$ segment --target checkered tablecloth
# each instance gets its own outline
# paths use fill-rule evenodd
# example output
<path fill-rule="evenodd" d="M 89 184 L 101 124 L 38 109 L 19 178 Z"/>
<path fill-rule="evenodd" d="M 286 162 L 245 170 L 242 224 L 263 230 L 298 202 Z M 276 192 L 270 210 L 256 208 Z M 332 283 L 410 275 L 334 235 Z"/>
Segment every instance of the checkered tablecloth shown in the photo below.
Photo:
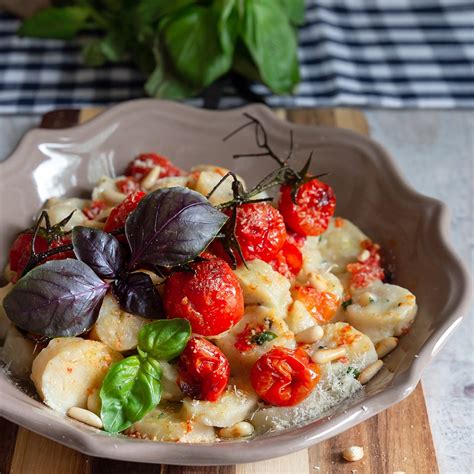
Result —
<path fill-rule="evenodd" d="M 299 30 L 299 51 L 302 81 L 294 96 L 277 96 L 270 93 L 263 85 L 254 84 L 251 91 L 261 95 L 270 106 L 357 106 L 433 108 L 461 108 L 474 107 L 474 0 L 307 0 L 306 22 Z M 0 114 L 42 113 L 57 107 L 77 107 L 105 105 L 143 96 L 143 77 L 128 64 L 112 65 L 96 69 L 82 66 L 80 55 L 80 42 L 19 38 L 14 34 L 20 22 L 8 14 L 0 14 Z M 219 106 L 230 107 L 241 104 L 242 100 L 231 88 Z M 202 104 L 202 98 L 189 101 L 198 105 Z"/>

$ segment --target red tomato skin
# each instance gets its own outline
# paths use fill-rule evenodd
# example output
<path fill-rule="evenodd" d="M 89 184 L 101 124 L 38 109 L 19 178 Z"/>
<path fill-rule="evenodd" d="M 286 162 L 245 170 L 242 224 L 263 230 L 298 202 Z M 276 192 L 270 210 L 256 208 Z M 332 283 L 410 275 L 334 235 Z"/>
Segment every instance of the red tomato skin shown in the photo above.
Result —
<path fill-rule="evenodd" d="M 237 210 L 237 214 L 235 234 L 240 246 L 245 260 L 261 259 L 266 262 L 270 261 L 275 257 L 286 241 L 287 235 L 284 221 L 279 211 L 268 203 L 263 202 L 261 203 L 249 203 L 239 206 Z"/>
<path fill-rule="evenodd" d="M 296 205 L 291 198 L 292 189 L 290 185 L 282 185 L 280 192 L 279 209 L 288 227 L 299 234 L 314 236 L 319 235 L 327 229 L 330 217 L 334 214 L 336 203 L 336 198 L 334 192 L 330 186 L 316 178 L 301 185 L 296 194 Z"/>
<path fill-rule="evenodd" d="M 302 348 L 292 349 L 276 346 L 259 358 L 253 366 L 250 375 L 252 386 L 259 396 L 266 402 L 275 406 L 293 406 L 304 400 L 311 392 L 318 382 L 320 377 L 320 366 L 312 362 L 308 355 Z"/>
<path fill-rule="evenodd" d="M 244 311 L 243 294 L 239 282 L 229 266 L 224 260 L 205 254 L 210 259 L 190 265 L 194 272 L 175 272 L 165 281 L 164 296 L 164 305 L 169 318 L 186 318 L 190 323 L 194 333 L 206 336 L 211 336 L 219 334 L 227 330 L 238 322 L 242 318 Z"/>
<path fill-rule="evenodd" d="M 194 399 L 209 401 L 213 402 L 218 400 L 227 387 L 230 374 L 230 368 L 228 360 L 220 350 L 210 342 L 203 338 L 197 337 L 193 337 L 187 344 L 178 361 L 178 384 L 184 393 Z"/>
<path fill-rule="evenodd" d="M 122 203 L 121 203 L 112 210 L 108 217 L 103 230 L 106 232 L 110 232 L 119 229 L 123 227 L 128 216 L 131 212 L 135 210 L 141 200 L 147 194 L 141 191 L 138 191 L 127 196 Z"/>
<path fill-rule="evenodd" d="M 101 200 L 95 200 L 91 202 L 90 206 L 86 207 L 82 211 L 90 221 L 96 218 L 100 213 L 102 211 L 107 207 L 105 201 Z"/>
<path fill-rule="evenodd" d="M 141 190 L 139 182 L 134 178 L 132 177 L 125 177 L 125 178 L 118 180 L 117 180 L 115 184 L 119 192 L 124 193 L 122 194 L 128 195 L 134 192 L 139 191 Z"/>
<path fill-rule="evenodd" d="M 143 153 L 130 162 L 125 172 L 125 176 L 130 176 L 139 181 L 145 177 L 154 166 L 160 166 L 161 168 L 159 178 L 178 176 L 182 176 L 186 173 L 177 167 L 166 158 L 156 153 Z"/>
<path fill-rule="evenodd" d="M 381 265 L 380 246 L 369 240 L 364 240 L 361 244 L 362 250 L 369 250 L 369 257 L 363 262 L 351 263 L 347 265 L 347 269 L 351 274 L 351 286 L 357 288 L 364 287 L 377 280 L 383 280 L 385 275 Z"/>
<path fill-rule="evenodd" d="M 303 259 L 302 254 L 298 247 L 288 240 L 287 240 L 276 256 L 270 263 L 273 269 L 289 279 L 293 278 L 298 274 L 302 267 L 303 263 Z"/>
<path fill-rule="evenodd" d="M 340 304 L 340 299 L 334 293 L 322 291 L 322 292 L 310 286 L 296 285 L 292 288 L 291 293 L 293 300 L 297 300 L 304 304 L 304 305 L 313 318 L 320 324 L 324 324 L 330 321 L 335 315 Z"/>

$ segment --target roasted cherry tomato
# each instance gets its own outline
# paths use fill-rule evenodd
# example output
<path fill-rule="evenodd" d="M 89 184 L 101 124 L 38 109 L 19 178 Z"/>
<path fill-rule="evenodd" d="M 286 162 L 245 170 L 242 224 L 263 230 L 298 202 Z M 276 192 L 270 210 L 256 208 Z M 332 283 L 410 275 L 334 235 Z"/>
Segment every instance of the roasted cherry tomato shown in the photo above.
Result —
<path fill-rule="evenodd" d="M 10 249 L 9 256 L 10 270 L 16 273 L 13 282 L 16 282 L 20 277 L 29 261 L 31 254 L 31 250 L 33 235 L 33 230 L 29 229 L 20 233 L 13 243 Z M 35 239 L 35 252 L 38 254 L 43 253 L 51 249 L 72 243 L 69 236 L 54 236 L 49 238 L 40 231 Z M 72 251 L 55 254 L 42 261 L 41 263 L 51 260 L 59 260 L 75 256 Z"/>
<path fill-rule="evenodd" d="M 241 353 L 247 352 L 253 349 L 257 346 L 261 346 L 267 342 L 277 338 L 277 335 L 264 326 L 260 325 L 252 326 L 254 325 L 247 324 L 242 332 L 239 333 L 236 337 L 236 341 L 233 346 Z"/>
<path fill-rule="evenodd" d="M 318 323 L 326 323 L 332 319 L 335 315 L 339 306 L 340 301 L 338 296 L 333 293 L 324 291 L 322 292 L 310 286 L 297 285 L 293 287 L 291 292 L 293 300 L 297 300 L 304 304 L 304 305 L 313 318 L 315 318 Z"/>
<path fill-rule="evenodd" d="M 287 226 L 299 234 L 315 236 L 319 235 L 327 229 L 330 217 L 334 214 L 336 203 L 336 197 L 331 187 L 316 178 L 301 185 L 296 192 L 296 205 L 292 199 L 292 187 L 288 185 L 281 186 L 279 208 Z"/>
<path fill-rule="evenodd" d="M 146 193 L 138 191 L 134 193 L 129 195 L 117 206 L 112 210 L 108 217 L 104 227 L 104 232 L 110 232 L 119 229 L 123 227 L 128 216 L 131 212 L 135 210 L 139 203 Z"/>
<path fill-rule="evenodd" d="M 145 153 L 140 155 L 131 162 L 129 164 L 125 172 L 125 176 L 130 176 L 139 181 L 145 176 L 156 166 L 162 167 L 158 178 L 177 176 L 185 175 L 183 171 L 171 163 L 167 158 L 155 153 Z"/>
<path fill-rule="evenodd" d="M 292 406 L 298 404 L 308 396 L 319 381 L 320 375 L 320 369 L 318 365 L 312 362 L 308 355 L 302 348 L 292 349 L 277 346 L 273 348 L 258 359 L 251 369 L 251 382 L 254 389 L 260 397 L 262 399 L 269 404 L 277 406 Z"/>
<path fill-rule="evenodd" d="M 92 220 L 96 218 L 103 210 L 107 208 L 107 204 L 102 200 L 94 200 L 90 205 L 82 210 L 82 211 L 86 216 L 88 219 Z"/>
<path fill-rule="evenodd" d="M 377 280 L 383 280 L 384 276 L 384 272 L 380 262 L 381 258 L 379 253 L 380 249 L 379 245 L 373 243 L 369 240 L 364 240 L 361 244 L 361 255 L 364 256 L 363 260 L 355 263 L 351 263 L 347 265 L 347 269 L 351 274 L 351 286 L 358 288 L 366 286 Z M 363 252 L 368 252 L 365 256 Z"/>
<path fill-rule="evenodd" d="M 186 318 L 190 323 L 194 333 L 209 336 L 219 334 L 227 330 L 235 324 L 242 318 L 244 310 L 243 293 L 236 277 L 226 262 L 209 254 L 205 254 L 203 258 L 210 258 L 190 265 L 192 271 L 175 272 L 166 280 L 164 295 L 164 305 L 169 318 Z"/>
<path fill-rule="evenodd" d="M 120 192 L 126 195 L 128 195 L 134 192 L 142 190 L 141 189 L 140 184 L 135 178 L 131 177 L 127 177 L 118 180 L 114 183 L 119 191 Z"/>
<path fill-rule="evenodd" d="M 303 264 L 303 260 L 302 253 L 296 245 L 287 240 L 274 259 L 270 263 L 274 270 L 280 273 L 284 276 L 290 279 L 295 277 L 301 269 Z"/>
<path fill-rule="evenodd" d="M 187 344 L 178 361 L 178 383 L 183 393 L 194 399 L 203 400 L 212 402 L 218 400 L 228 385 L 230 370 L 229 362 L 221 350 L 205 339 L 198 337 L 193 337 Z"/>
<path fill-rule="evenodd" d="M 237 214 L 235 234 L 240 245 L 243 255 L 246 260 L 259 259 L 268 262 L 272 260 L 283 246 L 286 240 L 287 236 L 284 220 L 279 211 L 269 204 L 264 202 L 262 203 L 249 203 L 239 206 L 237 210 Z"/>

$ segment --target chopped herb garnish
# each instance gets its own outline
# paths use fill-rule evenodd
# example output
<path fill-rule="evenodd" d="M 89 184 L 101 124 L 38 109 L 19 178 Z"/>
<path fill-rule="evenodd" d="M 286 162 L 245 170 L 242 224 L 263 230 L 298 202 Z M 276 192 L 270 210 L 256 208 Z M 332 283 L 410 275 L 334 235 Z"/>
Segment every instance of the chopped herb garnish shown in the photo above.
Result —
<path fill-rule="evenodd" d="M 375 301 L 375 299 L 371 297 L 369 297 L 369 303 L 374 303 Z"/>
<path fill-rule="evenodd" d="M 349 366 L 346 373 L 353 376 L 355 378 L 356 378 L 360 375 L 360 371 L 355 368 L 351 366 Z"/>
<path fill-rule="evenodd" d="M 348 299 L 350 300 L 345 301 L 342 303 L 342 307 L 344 310 L 344 311 L 346 310 L 348 306 L 353 304 L 353 300 L 352 299 Z"/>
<path fill-rule="evenodd" d="M 263 331 L 265 332 L 258 333 L 251 337 L 250 342 L 257 345 L 261 346 L 262 345 L 266 342 L 270 341 L 278 337 L 277 336 L 276 334 L 270 331 Z"/>

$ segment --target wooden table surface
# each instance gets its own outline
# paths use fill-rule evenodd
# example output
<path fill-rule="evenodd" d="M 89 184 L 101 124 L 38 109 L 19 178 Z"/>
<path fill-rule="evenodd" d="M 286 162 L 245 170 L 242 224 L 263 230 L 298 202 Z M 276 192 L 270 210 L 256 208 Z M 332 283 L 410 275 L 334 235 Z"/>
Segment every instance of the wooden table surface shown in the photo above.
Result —
<path fill-rule="evenodd" d="M 422 387 L 418 385 L 413 394 L 399 404 L 334 438 L 292 455 L 258 463 L 233 466 L 209 467 L 191 467 L 139 464 L 113 461 L 89 457 L 41 437 L 23 428 L 19 428 L 7 421 L 0 418 L 0 474 L 12 473 L 31 474 L 127 473 L 212 474 L 231 474 L 344 473 L 393 473 L 399 471 L 409 474 L 437 474 L 438 469 Z M 328 110 L 302 110 L 276 111 L 280 115 L 295 123 L 318 124 L 348 128 L 367 134 L 369 130 L 364 114 L 352 109 L 332 109 Z M 360 462 L 346 463 L 340 455 L 344 448 L 353 445 L 364 446 L 365 456 Z M 94 110 L 84 110 L 77 114 L 76 121 L 82 122 L 98 112 Z M 60 120 L 54 116 L 49 117 L 48 126 L 60 126 L 67 117 L 71 117 L 70 113 Z"/>

